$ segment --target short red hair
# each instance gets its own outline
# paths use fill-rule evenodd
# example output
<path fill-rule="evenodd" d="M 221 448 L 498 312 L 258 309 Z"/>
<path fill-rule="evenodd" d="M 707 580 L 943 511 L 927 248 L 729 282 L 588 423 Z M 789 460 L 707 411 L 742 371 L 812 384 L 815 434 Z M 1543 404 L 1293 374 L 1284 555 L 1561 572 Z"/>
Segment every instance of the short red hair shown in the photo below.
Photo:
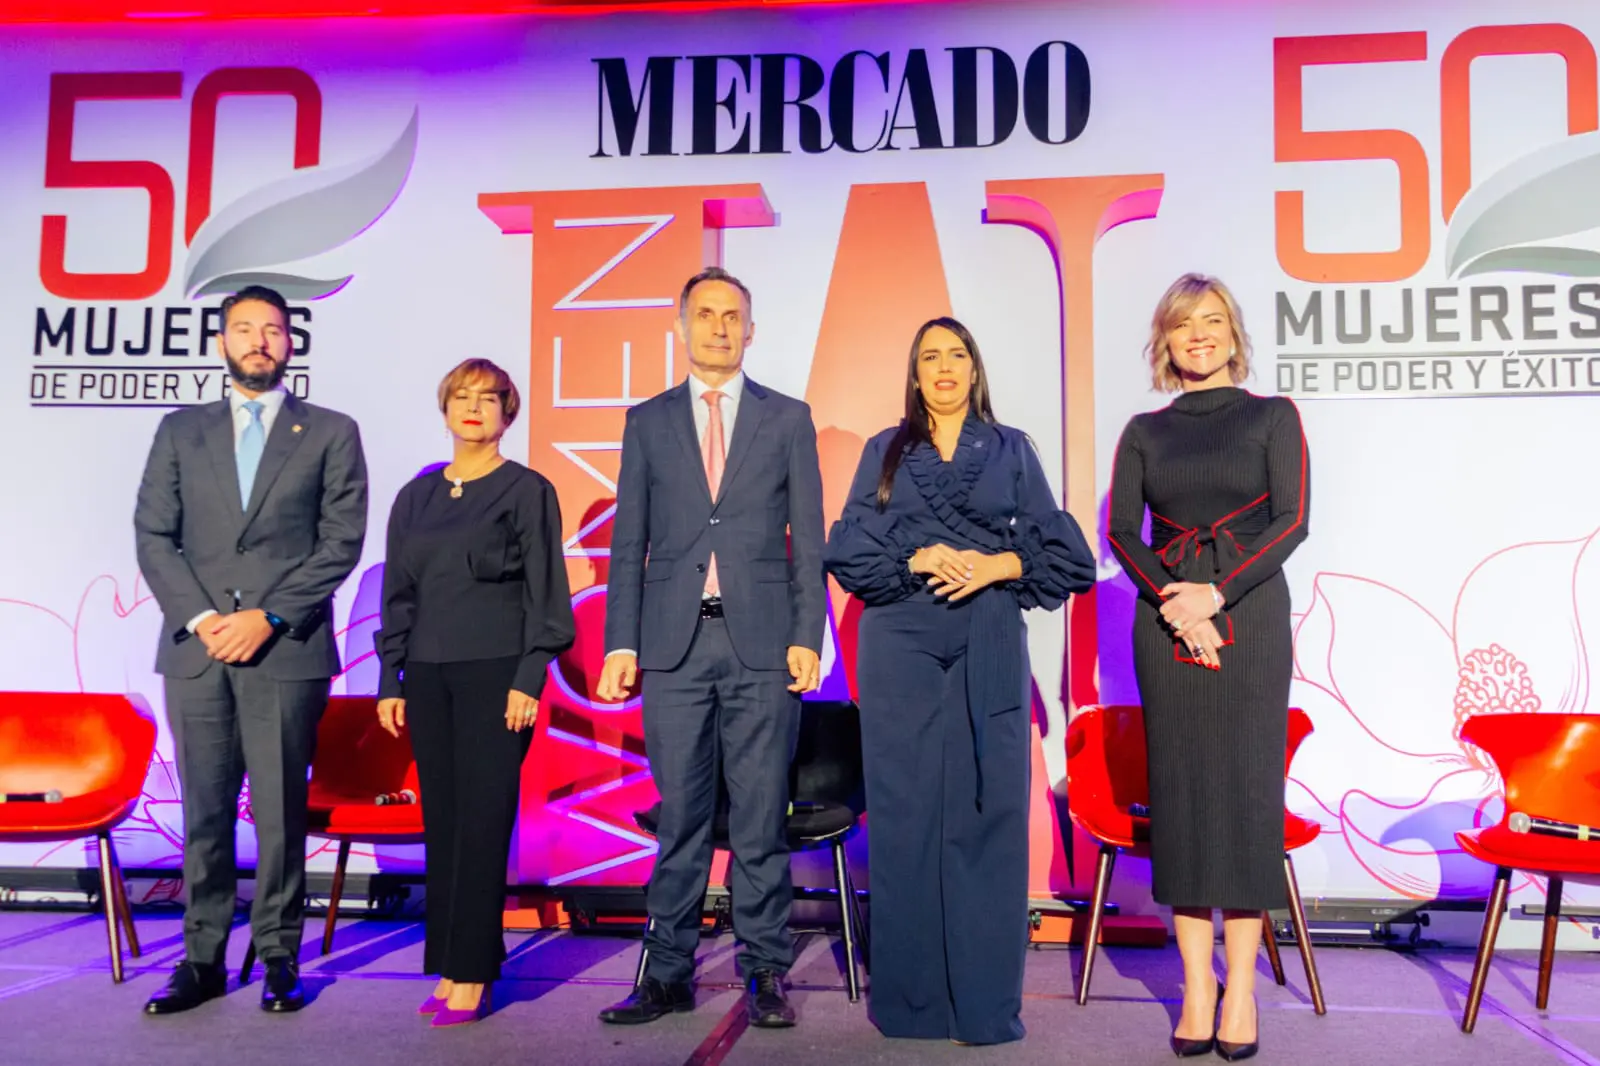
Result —
<path fill-rule="evenodd" d="M 438 389 L 438 401 L 440 412 L 445 414 L 449 398 L 466 385 L 482 382 L 487 384 L 487 391 L 495 393 L 499 398 L 505 422 L 508 426 L 513 423 L 520 409 L 520 395 L 515 384 L 507 373 L 492 361 L 482 358 L 470 358 L 463 361 L 450 371 L 441 382 Z"/>

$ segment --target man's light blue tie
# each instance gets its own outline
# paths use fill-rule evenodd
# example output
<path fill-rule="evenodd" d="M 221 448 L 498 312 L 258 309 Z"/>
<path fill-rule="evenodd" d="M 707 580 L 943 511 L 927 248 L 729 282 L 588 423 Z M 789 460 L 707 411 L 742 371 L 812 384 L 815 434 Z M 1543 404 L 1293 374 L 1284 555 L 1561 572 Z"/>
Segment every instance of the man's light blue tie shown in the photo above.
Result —
<path fill-rule="evenodd" d="M 253 485 L 266 442 L 266 433 L 262 418 L 264 406 L 261 402 L 252 400 L 240 405 L 251 415 L 251 420 L 243 431 L 236 449 L 236 460 L 241 499 L 241 509 L 248 509 Z"/>

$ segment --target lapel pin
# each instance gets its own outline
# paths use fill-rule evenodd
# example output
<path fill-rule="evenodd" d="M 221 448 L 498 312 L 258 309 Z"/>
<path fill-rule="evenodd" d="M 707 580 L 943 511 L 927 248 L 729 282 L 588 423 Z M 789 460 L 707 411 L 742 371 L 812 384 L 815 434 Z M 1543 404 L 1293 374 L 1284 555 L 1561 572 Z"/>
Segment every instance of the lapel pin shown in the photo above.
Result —
<path fill-rule="evenodd" d="M 303 427 L 299 424 L 292 425 L 292 433 L 300 433 Z"/>

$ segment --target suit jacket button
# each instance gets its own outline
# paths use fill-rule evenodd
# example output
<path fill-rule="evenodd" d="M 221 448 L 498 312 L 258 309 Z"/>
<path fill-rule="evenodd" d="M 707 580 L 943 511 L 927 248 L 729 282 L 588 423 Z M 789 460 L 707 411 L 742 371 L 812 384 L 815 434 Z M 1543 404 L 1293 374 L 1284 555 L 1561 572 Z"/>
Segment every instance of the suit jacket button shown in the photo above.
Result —
<path fill-rule="evenodd" d="M 244 554 L 248 551 L 245 546 L 241 544 L 236 545 L 236 550 L 238 554 Z"/>
<path fill-rule="evenodd" d="M 697 564 L 695 569 L 697 573 L 705 573 L 707 568 L 705 564 Z"/>
<path fill-rule="evenodd" d="M 710 520 L 710 525 L 714 526 L 720 523 L 720 518 L 712 517 Z"/>

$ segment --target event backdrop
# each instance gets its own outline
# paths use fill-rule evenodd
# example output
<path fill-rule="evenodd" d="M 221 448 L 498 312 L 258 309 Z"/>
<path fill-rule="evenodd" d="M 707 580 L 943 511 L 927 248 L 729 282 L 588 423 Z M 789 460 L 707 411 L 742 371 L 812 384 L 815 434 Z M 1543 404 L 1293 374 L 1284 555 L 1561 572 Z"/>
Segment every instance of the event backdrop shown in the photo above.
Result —
<path fill-rule="evenodd" d="M 1129 416 L 1158 406 L 1141 354 L 1156 297 L 1183 270 L 1214 272 L 1236 288 L 1256 347 L 1252 388 L 1298 401 L 1313 455 L 1311 537 L 1290 563 L 1298 662 L 1292 698 L 1316 724 L 1295 765 L 1289 803 L 1325 828 L 1296 862 L 1307 895 L 1348 898 L 1481 898 L 1492 872 L 1455 848 L 1452 831 L 1499 816 L 1499 783 L 1483 755 L 1458 739 L 1468 713 L 1587 711 L 1600 662 L 1600 559 L 1590 548 L 1600 513 L 1587 468 L 1600 443 L 1600 273 L 1596 48 L 1600 10 L 1580 2 L 951 3 L 632 16 L 7 27 L 0 66 L 0 452 L 8 457 L 0 577 L 0 688 L 135 692 L 161 708 L 152 661 L 160 614 L 136 568 L 130 524 L 136 485 L 154 427 L 166 408 L 219 399 L 227 383 L 208 340 L 221 292 L 261 279 L 295 299 L 294 392 L 358 418 L 371 468 L 371 518 L 363 561 L 336 601 L 347 668 L 335 691 L 374 691 L 372 651 L 388 505 L 403 482 L 448 453 L 433 389 L 459 358 L 486 355 L 511 369 L 527 400 L 508 447 L 559 486 L 581 640 L 554 668 L 526 785 L 512 875 L 525 882 L 643 881 L 653 849 L 630 816 L 653 798 L 636 707 L 593 702 L 623 411 L 685 375 L 670 323 L 683 278 L 720 262 L 754 289 L 752 376 L 813 405 L 832 519 L 866 437 L 898 418 L 906 348 L 917 323 L 950 312 L 969 323 L 989 360 L 998 415 L 1031 434 L 1064 501 L 1100 547 L 1101 583 L 1065 613 L 1029 617 L 1036 706 L 1034 894 L 1080 892 L 1092 866 L 1062 842 L 1063 727 L 1076 706 L 1137 700 L 1128 636 L 1134 593 L 1103 542 L 1104 495 L 1116 440 Z M 182 833 L 166 723 L 144 801 L 119 838 L 126 865 L 176 867 Z M 851 607 L 835 588 L 827 660 L 831 693 L 849 689 Z M 77 845 L 0 848 L 0 866 L 83 863 Z M 1115 894 L 1127 908 L 1149 906 L 1141 864 L 1125 863 Z"/>

